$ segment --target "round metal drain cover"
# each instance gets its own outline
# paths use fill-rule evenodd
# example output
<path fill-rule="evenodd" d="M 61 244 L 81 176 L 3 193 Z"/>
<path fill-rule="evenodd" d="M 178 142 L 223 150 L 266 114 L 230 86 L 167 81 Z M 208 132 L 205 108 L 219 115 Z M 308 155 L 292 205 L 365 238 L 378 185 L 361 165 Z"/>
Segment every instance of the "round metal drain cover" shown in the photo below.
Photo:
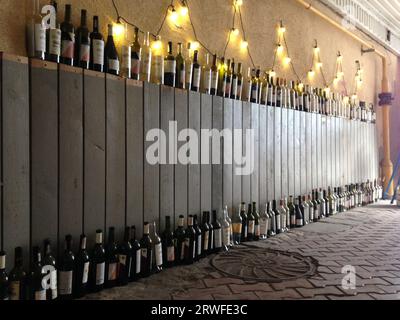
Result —
<path fill-rule="evenodd" d="M 310 277 L 317 273 L 318 265 L 318 261 L 311 257 L 305 257 L 300 254 L 280 251 L 266 248 L 262 248 L 250 246 L 240 248 L 236 248 L 230 251 L 216 256 L 212 259 L 211 263 L 214 268 L 220 272 L 234 278 L 238 278 L 248 281 L 259 281 L 263 282 L 274 283 Z"/>

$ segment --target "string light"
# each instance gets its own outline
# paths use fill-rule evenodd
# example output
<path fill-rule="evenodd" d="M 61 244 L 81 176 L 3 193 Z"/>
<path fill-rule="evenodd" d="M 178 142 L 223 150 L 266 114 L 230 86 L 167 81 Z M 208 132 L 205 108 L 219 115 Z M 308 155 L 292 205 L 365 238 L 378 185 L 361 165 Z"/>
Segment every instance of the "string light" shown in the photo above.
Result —
<path fill-rule="evenodd" d="M 182 1 L 182 6 L 180 8 L 179 12 L 182 17 L 186 17 L 187 16 L 189 11 L 187 6 L 185 2 L 186 1 Z"/>
<path fill-rule="evenodd" d="M 162 44 L 161 37 L 159 36 L 157 36 L 156 41 L 153 42 L 151 48 L 152 46 L 152 50 L 156 53 L 160 52 L 162 49 Z"/>
<path fill-rule="evenodd" d="M 284 26 L 282 21 L 281 20 L 279 27 L 278 26 L 278 31 L 279 35 L 283 36 L 282 35 L 286 32 L 286 27 Z"/>
<path fill-rule="evenodd" d="M 240 33 L 239 29 L 237 28 L 233 28 L 231 31 L 231 35 L 235 37 L 237 37 Z"/>
<path fill-rule="evenodd" d="M 312 79 L 315 77 L 315 71 L 313 69 L 310 69 L 309 73 L 308 71 L 308 76 L 311 80 Z"/>
<path fill-rule="evenodd" d="M 282 55 L 282 54 L 284 50 L 284 48 L 280 42 L 277 46 L 277 53 L 279 56 Z"/>
<path fill-rule="evenodd" d="M 198 41 L 195 41 L 191 43 L 191 49 L 194 51 L 199 50 L 200 46 L 200 45 Z"/>
<path fill-rule="evenodd" d="M 114 36 L 118 39 L 125 35 L 125 27 L 121 22 L 119 19 L 117 22 L 113 24 L 113 30 Z"/>
<path fill-rule="evenodd" d="M 177 12 L 173 6 L 171 9 L 170 16 L 170 20 L 175 24 L 177 24 L 179 17 L 179 16 Z"/>
<path fill-rule="evenodd" d="M 242 40 L 240 46 L 240 47 L 242 50 L 246 50 L 248 47 L 248 42 L 246 40 Z"/>
<path fill-rule="evenodd" d="M 284 60 L 284 64 L 288 66 L 291 62 L 291 58 L 289 57 L 285 57 Z"/>
<path fill-rule="evenodd" d="M 276 71 L 275 73 L 274 69 L 272 69 L 269 71 L 269 75 L 271 78 L 275 78 L 276 76 Z"/>
<path fill-rule="evenodd" d="M 234 5 L 237 9 L 238 8 L 243 5 L 243 0 L 234 0 Z"/>

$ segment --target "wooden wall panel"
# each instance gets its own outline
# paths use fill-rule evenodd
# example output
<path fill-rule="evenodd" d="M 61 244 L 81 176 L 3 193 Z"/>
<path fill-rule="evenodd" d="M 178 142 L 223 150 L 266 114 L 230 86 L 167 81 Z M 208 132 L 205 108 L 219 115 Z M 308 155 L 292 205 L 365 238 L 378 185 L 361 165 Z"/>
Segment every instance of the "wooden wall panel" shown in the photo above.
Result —
<path fill-rule="evenodd" d="M 306 176 L 307 193 L 310 193 L 313 188 L 312 179 L 312 173 L 313 169 L 312 164 L 312 114 L 310 113 L 306 113 L 306 172 L 307 178 Z"/>
<path fill-rule="evenodd" d="M 252 202 L 256 202 L 258 206 L 259 204 L 259 153 L 260 155 L 259 147 L 260 143 L 259 112 L 259 105 L 252 102 L 251 107 L 251 127 L 254 131 L 254 145 L 251 153 L 253 158 L 252 162 L 254 163 L 254 170 L 251 176 L 251 198 Z"/>
<path fill-rule="evenodd" d="M 267 189 L 268 201 L 274 200 L 275 194 L 275 180 L 274 159 L 275 159 L 274 154 L 274 108 L 270 106 L 267 106 Z M 243 188 L 245 187 L 243 184 Z"/>
<path fill-rule="evenodd" d="M 295 110 L 294 113 L 294 168 L 294 194 L 290 195 L 295 197 L 295 198 L 299 196 L 301 192 L 301 159 L 301 142 L 300 135 L 301 137 L 300 128 L 300 116 L 301 112 Z"/>
<path fill-rule="evenodd" d="M 2 248 L 7 252 L 6 266 L 9 271 L 14 262 L 14 248 L 18 246 L 22 247 L 25 253 L 29 252 L 30 232 L 30 192 L 29 133 L 30 127 L 29 118 L 29 67 L 27 58 L 9 56 L 5 54 L 0 54 L 0 95 L 1 121 L 0 125 L 1 175 L 2 188 L 0 204 L 2 216 L 0 212 L 0 229 L 4 231 L 4 235 L 0 230 L 0 243 L 3 238 Z M 25 259 L 25 267 L 29 260 Z"/>
<path fill-rule="evenodd" d="M 281 171 L 282 171 L 281 167 L 282 163 L 281 164 L 282 152 L 281 132 L 282 108 L 273 108 L 274 116 L 274 168 L 275 190 L 274 199 L 280 200 L 282 197 L 282 188 Z"/>
<path fill-rule="evenodd" d="M 295 114 L 295 110 L 291 109 L 287 109 L 288 139 L 288 149 L 287 153 L 288 159 L 288 196 L 295 196 L 295 124 L 294 120 Z"/>
<path fill-rule="evenodd" d="M 306 113 L 304 112 L 300 112 L 300 127 L 299 125 L 300 131 L 300 194 L 298 195 L 305 195 L 307 192 L 307 165 L 306 161 L 307 157 L 306 150 Z"/>
<path fill-rule="evenodd" d="M 288 153 L 289 148 L 288 147 L 288 109 L 282 108 L 281 135 L 281 174 L 282 198 L 289 197 L 289 183 L 288 178 L 289 174 Z"/>
<path fill-rule="evenodd" d="M 81 69 L 59 64 L 59 69 L 59 249 L 63 250 L 65 236 L 69 234 L 76 240 L 72 244 L 75 251 L 79 245 L 78 239 L 83 230 L 83 123 L 83 77 Z"/>
<path fill-rule="evenodd" d="M 259 174 L 259 209 L 262 210 L 265 206 L 268 200 L 267 183 L 267 159 L 268 155 L 267 150 L 267 109 L 265 105 L 260 105 L 260 146 L 259 151 L 260 149 Z"/>
<path fill-rule="evenodd" d="M 322 116 L 321 114 L 317 114 L 316 125 L 316 129 L 317 137 L 316 142 L 317 140 L 317 151 L 316 149 L 317 155 L 317 164 L 316 168 L 317 174 L 317 188 L 321 188 L 323 185 L 323 181 L 322 174 L 323 176 L 322 169 L 322 160 L 323 162 L 322 155 Z"/>
<path fill-rule="evenodd" d="M 223 145 L 220 140 L 216 141 L 213 141 L 213 148 L 212 152 L 213 156 L 212 173 L 212 209 L 217 210 L 218 216 L 221 211 L 223 207 Z M 220 131 L 223 129 L 223 98 L 214 95 L 213 100 L 213 129 Z M 219 150 L 220 155 L 217 158 L 217 151 Z"/>
<path fill-rule="evenodd" d="M 211 211 L 212 207 L 212 167 L 211 163 L 212 159 L 212 151 L 211 138 L 207 138 L 208 152 L 207 163 L 205 165 L 206 161 L 202 161 L 201 170 L 201 212 L 207 211 Z M 205 94 L 201 94 L 201 129 L 208 130 L 212 130 L 212 96 Z M 205 155 L 202 150 L 201 156 L 205 158 Z M 202 145 L 206 142 L 202 140 Z"/>
<path fill-rule="evenodd" d="M 312 174 L 312 189 L 315 190 L 318 186 L 318 181 L 317 160 L 317 133 L 318 135 L 317 128 L 317 114 L 313 113 L 311 115 L 311 122 L 312 136 L 311 134 L 312 140 L 312 151 L 311 155 L 312 161 L 312 169 L 313 167 Z"/>
<path fill-rule="evenodd" d="M 224 149 L 223 158 L 223 206 L 228 206 L 228 211 L 232 213 L 233 205 L 233 139 L 229 139 L 228 137 L 224 137 L 223 142 L 223 151 Z M 223 120 L 223 128 L 232 131 L 233 127 L 233 109 L 234 101 L 230 99 L 224 99 Z"/>
<path fill-rule="evenodd" d="M 242 152 L 243 136 L 239 134 L 240 132 L 239 130 L 238 134 L 234 136 L 234 158 L 233 165 L 234 163 L 233 172 L 233 206 L 234 210 L 231 212 L 236 213 L 242 200 L 242 179 L 241 172 L 242 164 L 241 166 L 242 158 Z M 242 130 L 242 102 L 236 100 L 233 104 L 233 129 Z"/>
<path fill-rule="evenodd" d="M 242 115 L 243 137 L 243 141 L 242 145 L 243 155 L 250 154 L 249 150 L 250 146 L 246 143 L 247 130 L 252 128 L 251 127 L 251 103 L 245 102 L 243 102 L 242 107 Z M 250 175 L 243 175 L 242 178 L 242 201 L 246 203 L 246 204 L 251 202 L 251 179 Z"/>
<path fill-rule="evenodd" d="M 320 187 L 324 189 L 328 188 L 327 187 L 327 117 L 322 115 L 321 120 L 321 145 L 320 143 L 321 149 L 321 169 L 322 173 L 321 178 L 321 183 Z"/>

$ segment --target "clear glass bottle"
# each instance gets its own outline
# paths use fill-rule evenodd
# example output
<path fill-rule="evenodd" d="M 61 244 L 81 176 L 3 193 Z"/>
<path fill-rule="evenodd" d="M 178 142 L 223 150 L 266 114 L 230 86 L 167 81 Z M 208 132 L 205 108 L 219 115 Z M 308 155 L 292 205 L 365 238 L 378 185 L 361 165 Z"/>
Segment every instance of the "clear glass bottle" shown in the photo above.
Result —
<path fill-rule="evenodd" d="M 233 241 L 233 245 L 240 245 L 241 241 L 242 229 L 242 223 L 241 210 L 241 206 L 240 206 L 237 214 L 233 215 L 232 222 Z"/>
<path fill-rule="evenodd" d="M 125 25 L 124 31 L 125 30 L 123 39 L 121 47 L 121 76 L 125 77 L 126 78 L 131 78 L 132 62 L 132 46 L 130 41 L 129 40 L 128 28 L 126 24 Z"/>
<path fill-rule="evenodd" d="M 44 60 L 46 51 L 46 31 L 45 26 L 43 22 L 43 17 L 40 12 L 40 5 L 39 0 L 30 0 L 27 9 L 27 15 L 26 19 L 27 23 L 26 28 L 26 37 L 27 45 L 28 57 Z"/>
<path fill-rule="evenodd" d="M 224 251 L 228 251 L 230 247 L 230 225 L 227 218 L 228 216 L 228 209 L 226 206 L 223 211 L 223 218 L 221 222 L 222 230 L 222 250 Z"/>
<path fill-rule="evenodd" d="M 268 207 L 268 203 L 265 207 L 264 211 L 263 209 L 260 215 L 260 239 L 263 240 L 267 239 L 268 237 L 269 224 Z"/>
<path fill-rule="evenodd" d="M 153 45 L 153 49 L 152 54 L 153 54 L 152 61 L 152 82 L 156 84 L 164 84 L 164 59 L 163 48 L 160 35 L 159 34 L 156 38 L 156 42 L 155 43 L 159 44 L 159 45 L 155 47 Z"/>
<path fill-rule="evenodd" d="M 208 94 L 212 93 L 211 92 L 212 80 L 212 67 L 210 64 L 209 54 L 207 53 L 205 57 L 205 61 L 206 61 L 205 65 L 203 66 L 202 75 L 202 88 L 203 88 L 202 92 Z"/>
<path fill-rule="evenodd" d="M 143 44 L 142 49 L 142 54 L 141 71 L 140 80 L 147 82 L 150 82 L 151 78 L 152 66 L 152 50 L 150 44 L 150 34 L 148 31 L 145 35 Z"/>
<path fill-rule="evenodd" d="M 139 29 L 135 26 L 134 32 L 135 38 L 131 48 L 131 78 L 135 80 L 139 80 L 140 78 L 141 59 L 142 55 L 142 49 L 139 40 Z"/>

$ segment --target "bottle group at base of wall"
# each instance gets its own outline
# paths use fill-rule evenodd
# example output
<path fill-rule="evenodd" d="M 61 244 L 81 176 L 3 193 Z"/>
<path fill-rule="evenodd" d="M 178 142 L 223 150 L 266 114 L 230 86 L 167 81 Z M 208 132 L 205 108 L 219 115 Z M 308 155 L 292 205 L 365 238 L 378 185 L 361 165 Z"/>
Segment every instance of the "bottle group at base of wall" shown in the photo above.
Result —
<path fill-rule="evenodd" d="M 45 275 L 44 280 L 46 292 L 46 300 L 53 300 L 57 299 L 58 295 L 58 283 L 57 270 L 56 259 L 52 256 L 51 243 L 49 239 L 44 240 L 44 244 L 43 267 L 43 271 Z"/>
<path fill-rule="evenodd" d="M 2 251 L 0 251 L 0 301 L 10 300 L 9 293 L 9 279 L 6 270 L 6 253 Z"/>
<path fill-rule="evenodd" d="M 91 292 L 98 292 L 103 290 L 105 281 L 105 271 L 106 255 L 105 250 L 103 246 L 103 234 L 102 230 L 96 230 L 96 236 L 95 245 L 92 251 L 91 257 L 90 280 L 89 284 Z"/>
<path fill-rule="evenodd" d="M 61 256 L 58 266 L 58 282 L 59 298 L 62 300 L 69 300 L 73 299 L 73 281 L 74 277 L 75 257 L 72 251 L 72 235 L 67 235 L 65 239 L 65 248 L 64 252 Z"/>
<path fill-rule="evenodd" d="M 90 259 L 89 254 L 87 250 L 87 238 L 85 235 L 81 235 L 80 238 L 79 250 L 75 257 L 74 283 L 74 287 L 73 289 L 75 298 L 82 298 L 87 294 L 88 290 L 89 277 L 90 263 Z"/>
<path fill-rule="evenodd" d="M 132 249 L 131 255 L 132 259 L 132 263 L 129 275 L 129 281 L 132 282 L 138 280 L 140 276 L 141 272 L 141 249 L 140 244 L 136 236 L 136 226 L 131 226 L 130 231 L 130 235 L 131 239 L 130 241 Z"/>

